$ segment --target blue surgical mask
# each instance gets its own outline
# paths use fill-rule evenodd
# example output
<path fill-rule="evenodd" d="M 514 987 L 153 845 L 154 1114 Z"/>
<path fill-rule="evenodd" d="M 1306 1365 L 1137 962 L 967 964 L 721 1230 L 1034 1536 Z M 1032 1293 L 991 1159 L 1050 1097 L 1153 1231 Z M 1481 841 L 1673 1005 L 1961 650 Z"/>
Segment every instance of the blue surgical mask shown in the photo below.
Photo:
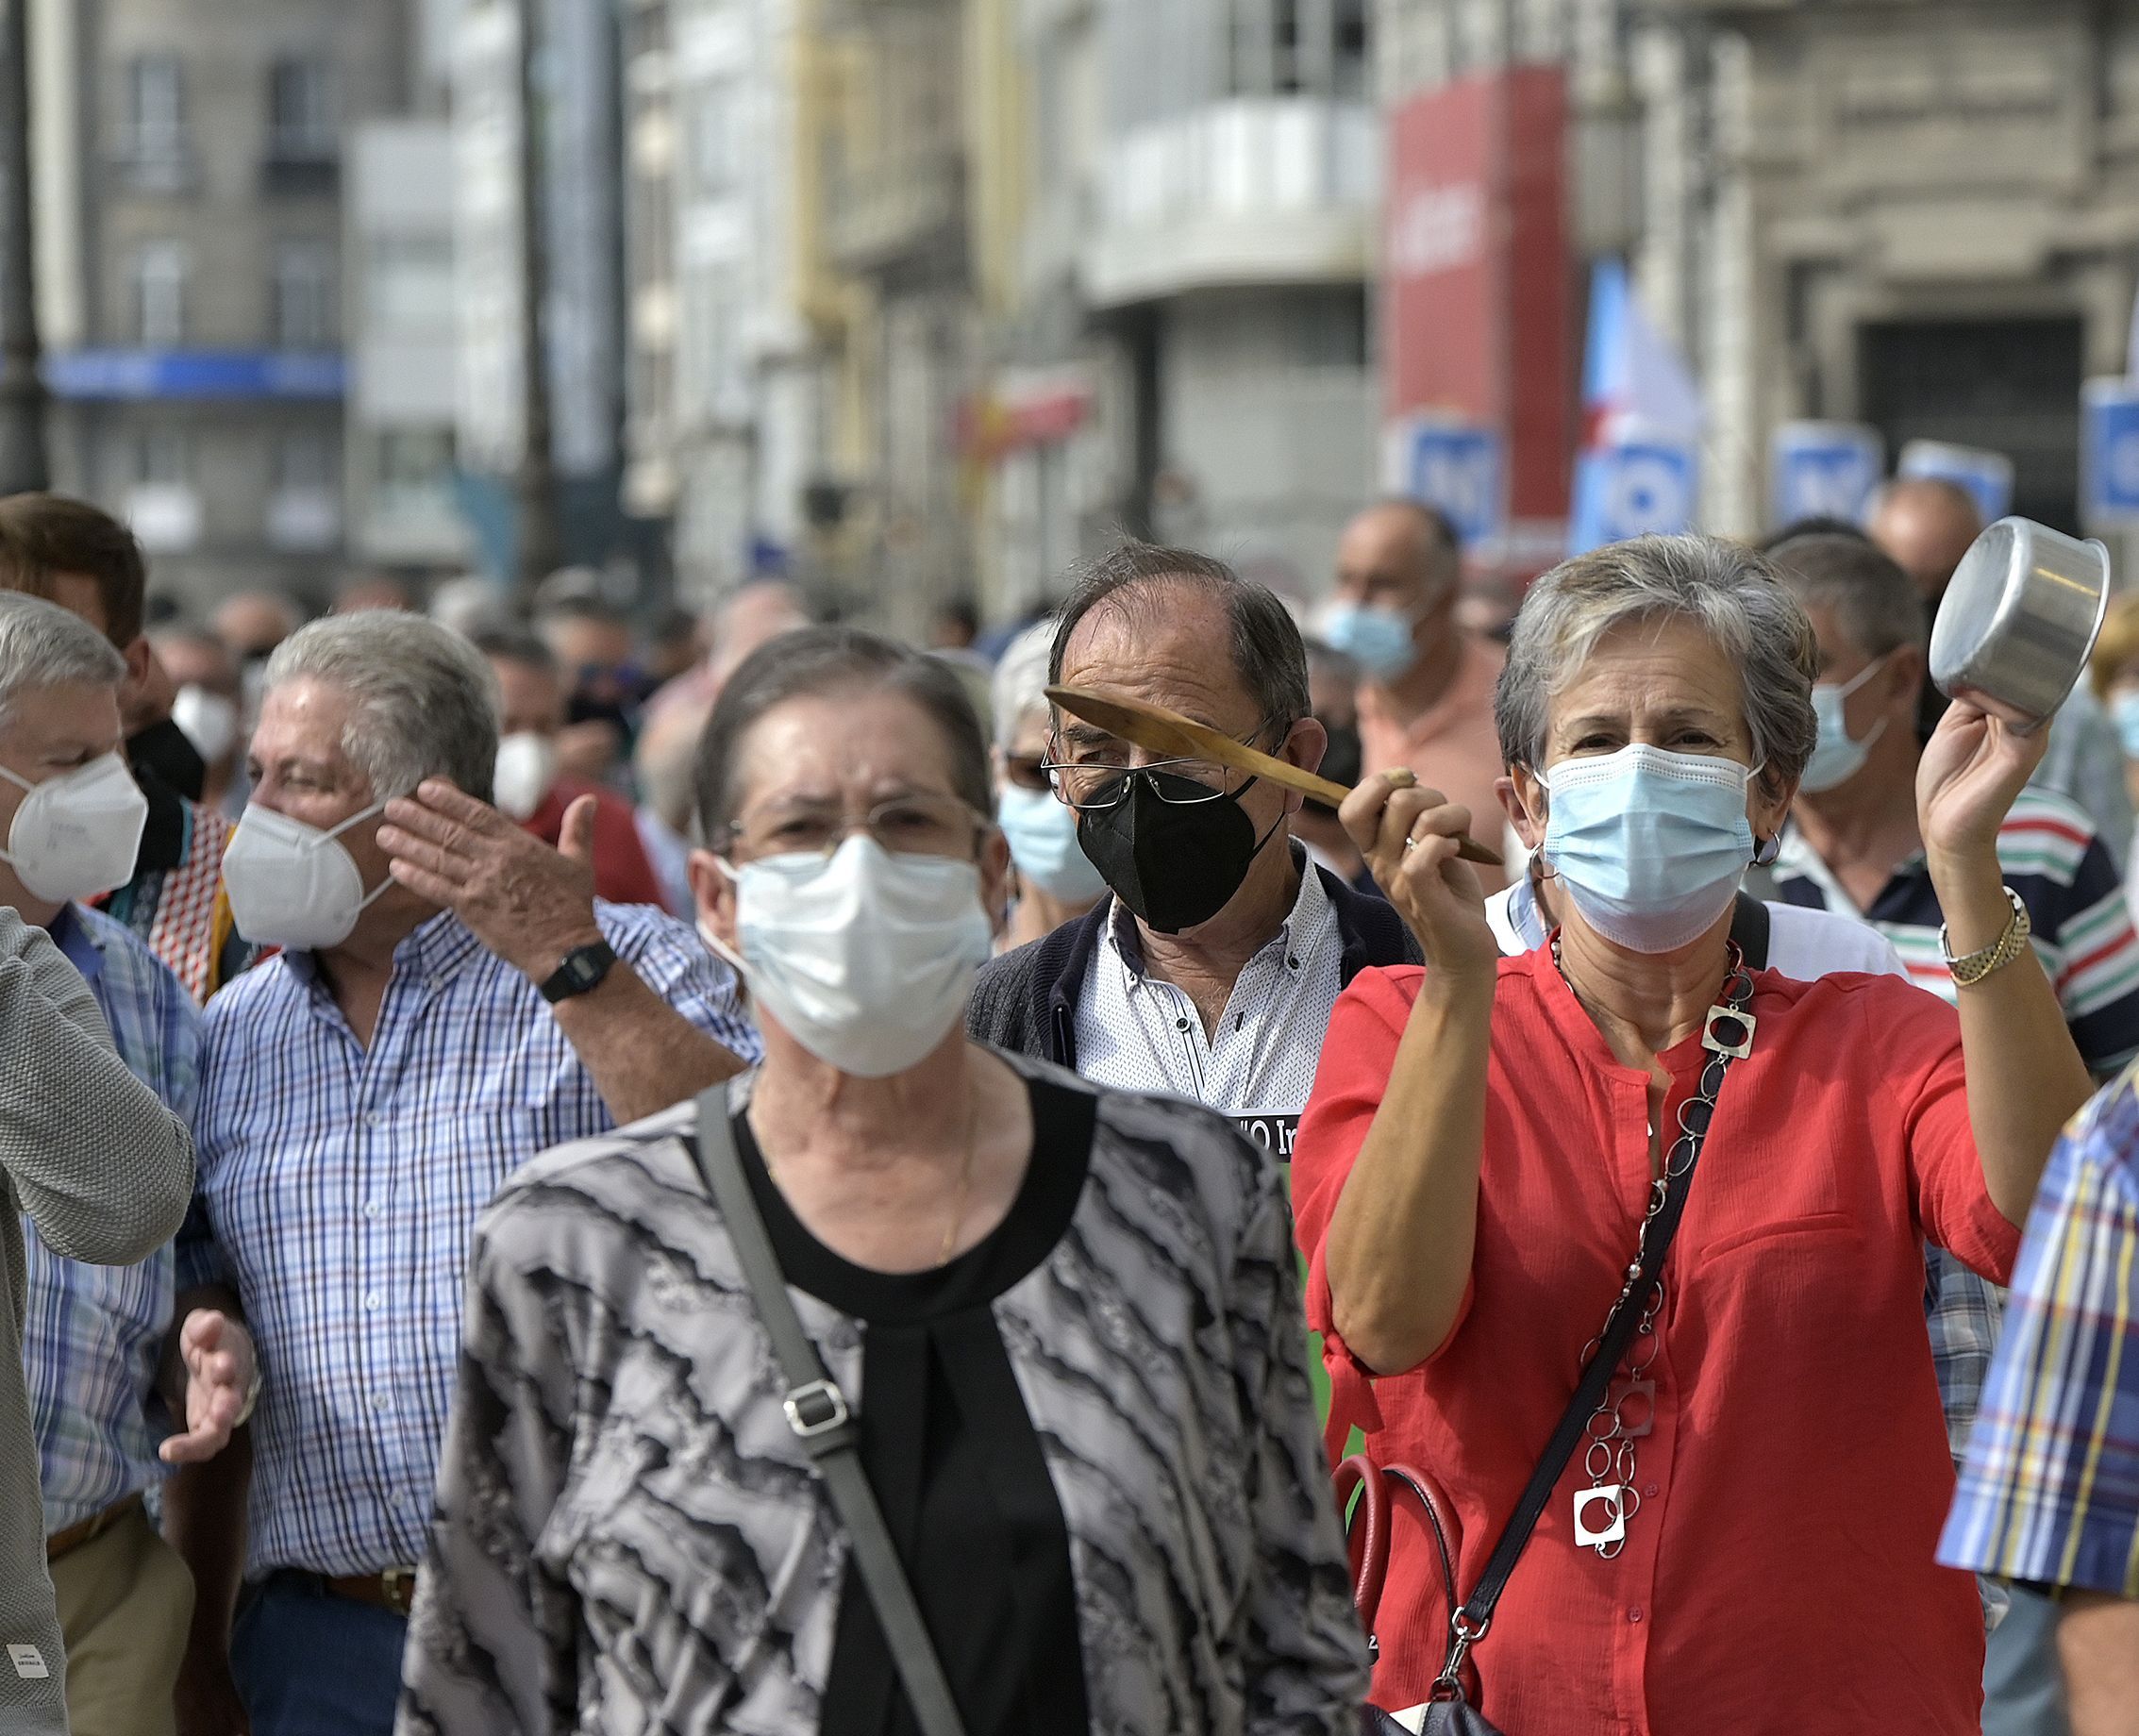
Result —
<path fill-rule="evenodd" d="M 1047 791 L 1035 792 L 1007 783 L 998 796 L 997 818 L 1022 881 L 1066 904 L 1095 899 L 1105 888 L 1104 879 L 1078 844 L 1076 813 Z"/>
<path fill-rule="evenodd" d="M 2139 690 L 2124 690 L 2112 695 L 2109 704 L 2110 714 L 2115 726 L 2124 754 L 2129 759 L 2139 760 Z"/>
<path fill-rule="evenodd" d="M 1847 733 L 1845 710 L 1846 700 L 1886 662 L 1892 652 L 1871 662 L 1847 684 L 1818 683 L 1812 688 L 1811 699 L 1817 725 L 1817 741 L 1800 779 L 1800 789 L 1812 794 L 1830 791 L 1851 779 L 1863 767 L 1871 748 L 1883 733 L 1888 720 L 1883 716 L 1864 739 L 1853 740 Z"/>
<path fill-rule="evenodd" d="M 1609 755 L 1564 760 L 1540 776 L 1550 795 L 1543 854 L 1586 923 L 1611 943 L 1640 953 L 1663 953 L 1686 944 L 1710 928 L 1729 908 L 1755 850 L 1745 803 L 1749 769 L 1729 759 L 1674 753 L 1637 743 Z"/>
<path fill-rule="evenodd" d="M 1368 679 L 1378 682 L 1392 681 L 1406 673 L 1416 660 L 1412 617 L 1395 609 L 1341 601 L 1329 606 L 1322 621 L 1322 636 L 1328 643 L 1355 660 Z"/>

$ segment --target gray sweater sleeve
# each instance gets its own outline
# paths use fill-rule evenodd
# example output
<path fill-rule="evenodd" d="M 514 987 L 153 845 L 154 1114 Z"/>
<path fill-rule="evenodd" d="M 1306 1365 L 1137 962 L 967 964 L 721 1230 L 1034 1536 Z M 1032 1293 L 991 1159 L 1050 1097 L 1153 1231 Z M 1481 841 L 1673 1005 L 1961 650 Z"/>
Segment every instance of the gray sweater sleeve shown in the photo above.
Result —
<path fill-rule="evenodd" d="M 190 1132 L 119 1060 L 87 985 L 42 930 L 25 925 L 12 910 L 0 910 L 0 1168 L 49 1248 L 61 1256 L 94 1263 L 125 1264 L 142 1260 L 174 1235 L 186 1211 L 193 1182 L 193 1150 Z"/>

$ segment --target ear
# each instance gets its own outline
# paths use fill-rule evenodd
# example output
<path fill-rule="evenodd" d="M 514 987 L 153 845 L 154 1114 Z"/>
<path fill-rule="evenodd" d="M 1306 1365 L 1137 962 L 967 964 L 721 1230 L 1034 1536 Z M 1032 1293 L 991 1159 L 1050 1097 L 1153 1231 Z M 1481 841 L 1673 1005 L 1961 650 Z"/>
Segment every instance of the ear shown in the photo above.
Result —
<path fill-rule="evenodd" d="M 734 883 L 711 851 L 701 848 L 691 851 L 686 868 L 699 922 L 731 949 L 737 949 L 736 899 Z"/>
<path fill-rule="evenodd" d="M 1890 704 L 1901 701 L 1912 717 L 1916 711 L 1923 684 L 1928 677 L 1928 655 L 1925 647 L 1905 643 L 1891 652 L 1887 669 L 1883 672 L 1884 691 Z"/>
<path fill-rule="evenodd" d="M 176 689 L 154 653 L 146 635 L 139 635 L 122 651 L 127 668 L 118 692 L 124 727 L 129 735 L 169 717 Z"/>
<path fill-rule="evenodd" d="M 1527 849 L 1534 852 L 1542 846 L 1545 835 L 1547 793 L 1542 782 L 1529 767 L 1517 765 L 1496 780 L 1495 790 L 1511 826 Z"/>
<path fill-rule="evenodd" d="M 1310 716 L 1295 721 L 1274 756 L 1309 772 L 1318 771 L 1328 751 L 1329 738 L 1326 728 L 1319 721 Z M 1284 811 L 1289 816 L 1297 812 L 1305 802 L 1305 796 L 1295 792 L 1286 792 Z"/>
<path fill-rule="evenodd" d="M 1763 772 L 1749 783 L 1747 793 L 1747 815 L 1757 850 L 1764 850 L 1779 834 L 1786 821 L 1796 792 L 1796 780 L 1784 780 L 1767 772 Z"/>
<path fill-rule="evenodd" d="M 1007 910 L 1011 894 L 1011 860 L 1007 839 L 1000 829 L 991 825 L 985 830 L 976 864 L 980 879 L 983 907 L 994 921 Z"/>

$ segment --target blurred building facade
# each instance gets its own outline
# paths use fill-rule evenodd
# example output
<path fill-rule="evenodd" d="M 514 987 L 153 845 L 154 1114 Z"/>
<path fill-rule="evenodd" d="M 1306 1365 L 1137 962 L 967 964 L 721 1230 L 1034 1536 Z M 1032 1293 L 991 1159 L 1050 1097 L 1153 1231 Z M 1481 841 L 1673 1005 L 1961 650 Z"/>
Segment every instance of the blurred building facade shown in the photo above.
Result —
<path fill-rule="evenodd" d="M 345 383 L 342 206 L 350 126 L 407 106 L 409 42 L 406 0 L 280 0 L 271 8 L 236 8 L 213 0 L 33 0 L 31 13 L 40 296 L 51 386 L 54 480 L 127 515 L 154 557 L 160 584 L 205 597 L 245 583 L 323 589 L 344 549 L 343 422 Z"/>
<path fill-rule="evenodd" d="M 1567 69 L 1574 262 L 1613 252 L 1628 256 L 1645 308 L 1694 364 L 1711 418 L 1703 454 L 1703 519 L 1710 529 L 1746 533 L 1764 523 L 1768 431 L 1789 418 L 1816 417 L 1877 426 L 1891 457 L 1910 439 L 1934 439 L 2007 452 L 2016 463 L 2015 510 L 2070 526 L 2079 485 L 2079 385 L 2086 375 L 2122 372 L 2139 254 L 2139 14 L 2075 0 L 1885 0 L 1811 7 L 1719 0 L 1379 0 L 1379 88 L 1386 106 L 1524 62 Z"/>

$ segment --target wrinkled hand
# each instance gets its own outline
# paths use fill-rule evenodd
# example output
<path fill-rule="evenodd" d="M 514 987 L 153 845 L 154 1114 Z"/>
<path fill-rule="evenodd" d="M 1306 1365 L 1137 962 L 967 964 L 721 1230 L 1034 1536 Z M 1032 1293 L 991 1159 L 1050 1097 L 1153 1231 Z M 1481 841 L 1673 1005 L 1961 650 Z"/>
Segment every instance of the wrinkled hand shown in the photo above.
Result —
<path fill-rule="evenodd" d="M 206 1461 L 225 1450 L 244 1406 L 257 1368 L 255 1346 L 247 1328 L 218 1310 L 195 1309 L 189 1314 L 180 1330 L 179 1358 L 186 1377 L 184 1433 L 172 1436 L 159 1448 L 161 1459 L 169 1464 L 187 1464 Z"/>
<path fill-rule="evenodd" d="M 1485 915 L 1483 892 L 1477 875 L 1456 853 L 1473 819 L 1466 807 L 1447 804 L 1440 793 L 1417 784 L 1408 773 L 1375 776 L 1362 781 L 1339 808 L 1340 820 L 1379 885 L 1418 940 L 1430 970 L 1445 977 L 1493 977 L 1497 969 L 1498 947 Z"/>
<path fill-rule="evenodd" d="M 595 798 L 581 796 L 567 810 L 556 850 L 526 832 L 511 819 L 441 778 L 426 780 L 411 796 L 389 802 L 378 836 L 395 880 L 421 897 L 454 910 L 492 952 L 539 983 L 552 974 L 567 952 L 603 938 L 594 917 L 592 855 Z"/>
<path fill-rule="evenodd" d="M 203 1642 L 193 1641 L 186 1648 L 175 1686 L 175 1708 L 177 1736 L 251 1736 L 252 1726 L 231 1673 L 226 1647 L 220 1653 Z"/>
<path fill-rule="evenodd" d="M 1995 860 L 1997 833 L 2014 802 L 2047 753 L 2050 732 L 2048 725 L 2025 737 L 1968 702 L 1957 700 L 1947 709 L 1922 755 L 1916 779 L 1917 822 L 1929 856 L 1951 861 Z"/>

